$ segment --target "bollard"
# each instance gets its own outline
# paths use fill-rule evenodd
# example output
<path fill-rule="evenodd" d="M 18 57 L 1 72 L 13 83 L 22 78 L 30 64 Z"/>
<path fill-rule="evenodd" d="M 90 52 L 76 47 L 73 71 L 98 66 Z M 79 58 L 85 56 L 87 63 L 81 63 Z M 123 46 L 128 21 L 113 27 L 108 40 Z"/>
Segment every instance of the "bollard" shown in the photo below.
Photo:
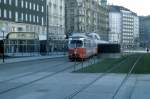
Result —
<path fill-rule="evenodd" d="M 77 59 L 76 61 L 77 57 L 75 53 L 75 62 L 74 67 L 74 71 L 76 71 L 76 69 Z"/>
<path fill-rule="evenodd" d="M 76 69 L 76 61 L 75 59 L 74 66 L 74 72 Z"/>
<path fill-rule="evenodd" d="M 83 61 L 83 57 L 82 60 L 82 72 L 84 67 L 83 65 L 84 65 Z"/>

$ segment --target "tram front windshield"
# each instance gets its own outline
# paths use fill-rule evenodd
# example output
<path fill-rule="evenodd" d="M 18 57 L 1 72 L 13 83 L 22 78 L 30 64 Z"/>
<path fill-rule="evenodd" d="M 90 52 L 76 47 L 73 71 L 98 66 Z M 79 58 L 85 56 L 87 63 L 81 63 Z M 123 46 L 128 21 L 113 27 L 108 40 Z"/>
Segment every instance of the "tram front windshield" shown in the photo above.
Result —
<path fill-rule="evenodd" d="M 84 46 L 83 45 L 83 41 L 79 40 L 71 40 L 69 46 L 71 48 L 76 48 Z"/>

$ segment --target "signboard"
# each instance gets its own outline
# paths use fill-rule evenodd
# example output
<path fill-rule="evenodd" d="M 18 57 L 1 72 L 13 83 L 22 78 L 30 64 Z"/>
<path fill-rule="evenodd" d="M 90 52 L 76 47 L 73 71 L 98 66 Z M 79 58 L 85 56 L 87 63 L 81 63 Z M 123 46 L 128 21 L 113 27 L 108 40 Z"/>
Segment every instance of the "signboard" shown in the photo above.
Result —
<path fill-rule="evenodd" d="M 9 34 L 8 32 L 8 37 L 6 38 L 11 39 L 15 39 L 26 40 L 30 40 L 39 39 L 38 35 L 36 33 L 32 32 L 10 32 Z"/>

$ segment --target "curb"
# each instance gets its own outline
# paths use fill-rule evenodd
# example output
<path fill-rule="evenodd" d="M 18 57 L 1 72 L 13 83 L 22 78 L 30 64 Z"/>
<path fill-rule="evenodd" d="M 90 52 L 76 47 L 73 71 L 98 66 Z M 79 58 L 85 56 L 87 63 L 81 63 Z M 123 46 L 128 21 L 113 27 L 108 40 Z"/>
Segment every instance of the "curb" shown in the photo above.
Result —
<path fill-rule="evenodd" d="M 38 59 L 32 59 L 22 60 L 14 62 L 12 61 L 13 62 L 8 62 L 2 63 L 1 61 L 0 65 L 2 65 L 14 63 L 27 62 L 38 60 L 53 59 L 58 58 L 65 57 L 65 55 L 61 55 L 61 56 L 50 57 L 42 58 L 39 57 Z"/>

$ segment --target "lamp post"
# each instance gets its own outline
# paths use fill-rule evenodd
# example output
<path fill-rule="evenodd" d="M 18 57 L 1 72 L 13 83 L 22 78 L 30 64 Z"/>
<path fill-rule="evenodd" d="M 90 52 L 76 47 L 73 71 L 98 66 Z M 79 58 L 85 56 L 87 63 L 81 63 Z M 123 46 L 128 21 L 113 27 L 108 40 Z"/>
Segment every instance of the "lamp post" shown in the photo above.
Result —
<path fill-rule="evenodd" d="M 4 43 L 4 31 L 2 31 L 3 35 L 3 64 L 5 61 L 5 54 L 4 56 L 5 52 L 5 50 L 4 46 L 5 48 Z"/>
<path fill-rule="evenodd" d="M 2 56 L 3 60 L 3 64 L 5 61 L 5 47 L 4 43 L 5 39 L 4 41 L 5 37 L 4 39 L 5 28 L 2 28 L 1 31 L 3 35 L 3 55 Z"/>
<path fill-rule="evenodd" d="M 47 41 L 46 39 L 47 52 L 47 56 L 49 53 L 49 5 L 46 5 L 46 10 L 47 8 L 46 13 L 46 21 L 47 21 L 46 26 L 46 30 L 47 32 L 46 37 Z"/>

